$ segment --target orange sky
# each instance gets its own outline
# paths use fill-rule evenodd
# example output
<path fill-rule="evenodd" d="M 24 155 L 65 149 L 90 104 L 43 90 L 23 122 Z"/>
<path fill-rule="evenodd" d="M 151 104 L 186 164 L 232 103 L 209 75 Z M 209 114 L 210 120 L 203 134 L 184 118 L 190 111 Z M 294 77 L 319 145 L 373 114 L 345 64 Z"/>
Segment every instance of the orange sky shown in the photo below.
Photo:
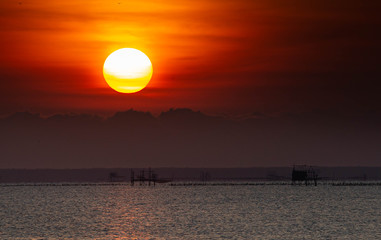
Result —
<path fill-rule="evenodd" d="M 110 113 L 131 108 L 156 112 L 173 107 L 187 107 L 212 113 L 226 113 L 239 114 L 251 112 L 307 111 L 313 109 L 327 109 L 338 107 L 353 111 L 367 106 L 372 109 L 379 108 L 373 82 L 380 76 L 378 64 L 380 33 L 376 30 L 380 23 L 377 10 L 381 6 L 376 0 L 363 3 L 356 1 L 301 1 L 257 0 L 219 1 L 203 0 L 135 1 L 117 0 L 113 1 L 45 0 L 1 0 L 0 5 L 0 57 L 1 91 L 0 114 L 22 111 L 40 112 L 49 114 L 57 112 L 77 112 Z M 137 48 L 147 54 L 153 63 L 154 75 L 147 88 L 138 93 L 129 95 L 117 93 L 108 87 L 102 76 L 102 66 L 106 57 L 113 51 L 125 47 Z"/>

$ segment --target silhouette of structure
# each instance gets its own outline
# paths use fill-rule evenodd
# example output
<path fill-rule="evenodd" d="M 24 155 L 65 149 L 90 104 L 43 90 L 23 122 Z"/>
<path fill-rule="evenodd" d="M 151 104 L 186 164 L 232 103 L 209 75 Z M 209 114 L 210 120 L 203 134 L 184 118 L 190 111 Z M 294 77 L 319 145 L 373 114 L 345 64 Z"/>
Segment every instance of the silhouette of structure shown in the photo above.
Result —
<path fill-rule="evenodd" d="M 313 168 L 312 166 L 302 165 L 295 165 L 293 166 L 292 175 L 292 184 L 300 183 L 304 182 L 306 184 L 304 185 L 309 185 L 313 182 L 316 187 L 317 185 L 318 176 L 316 172 Z"/>
<path fill-rule="evenodd" d="M 200 181 L 204 183 L 204 184 L 211 179 L 211 177 L 209 173 L 210 172 L 207 172 L 201 171 L 200 176 Z"/>
<path fill-rule="evenodd" d="M 132 168 L 131 171 L 130 178 L 131 186 L 134 186 L 135 182 L 139 182 L 139 185 L 146 185 L 148 182 L 148 186 L 151 186 L 152 183 L 154 187 L 156 184 L 157 183 L 163 183 L 170 182 L 173 180 L 171 179 L 159 179 L 157 174 L 152 171 L 151 168 L 148 168 L 148 171 L 145 171 L 144 169 L 140 171 L 140 172 L 135 178 L 135 172 Z"/>

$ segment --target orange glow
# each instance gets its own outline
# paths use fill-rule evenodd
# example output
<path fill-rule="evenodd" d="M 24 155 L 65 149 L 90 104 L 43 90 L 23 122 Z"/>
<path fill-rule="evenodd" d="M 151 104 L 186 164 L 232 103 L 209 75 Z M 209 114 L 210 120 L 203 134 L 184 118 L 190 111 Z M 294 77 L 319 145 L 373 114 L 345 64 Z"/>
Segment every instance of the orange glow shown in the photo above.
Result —
<path fill-rule="evenodd" d="M 80 1 L 72 0 L 2 0 L 0 4 L 0 94 L 4 108 L 23 110 L 60 109 L 70 111 L 74 108 L 85 111 L 115 111 L 132 108 L 159 112 L 174 107 L 186 107 L 202 110 L 213 109 L 235 111 L 238 106 L 249 107 L 253 112 L 267 105 L 274 107 L 275 111 L 284 111 L 283 102 L 276 98 L 285 96 L 277 92 L 290 85 L 293 90 L 296 85 L 306 86 L 311 82 L 318 84 L 325 80 L 319 78 L 341 69 L 343 76 L 348 73 L 347 69 L 355 69 L 345 64 L 353 63 L 356 68 L 361 66 L 365 72 L 378 70 L 376 62 L 369 54 L 380 46 L 373 34 L 377 17 L 373 10 L 368 17 L 362 14 L 367 9 L 377 9 L 371 4 L 359 11 L 357 4 L 342 0 L 336 1 L 329 11 L 321 1 L 297 1 L 290 4 L 275 0 L 264 1 L 254 0 L 221 1 L 203 0 L 161 1 L 151 0 L 145 1 L 131 0 L 127 1 L 85 0 Z M 125 47 L 138 49 L 146 54 L 154 65 L 155 73 L 146 88 L 138 94 L 116 94 L 106 82 L 102 73 L 105 60 L 110 53 Z M 313 103 L 320 104 L 315 98 L 311 98 Z"/>
<path fill-rule="evenodd" d="M 131 48 L 124 48 L 116 51 L 109 55 L 106 60 L 104 64 L 103 71 L 104 77 L 109 86 L 116 91 L 123 93 L 134 93 L 139 91 L 146 87 L 152 76 L 153 71 L 151 62 L 147 56 L 142 52 L 138 50 Z"/>

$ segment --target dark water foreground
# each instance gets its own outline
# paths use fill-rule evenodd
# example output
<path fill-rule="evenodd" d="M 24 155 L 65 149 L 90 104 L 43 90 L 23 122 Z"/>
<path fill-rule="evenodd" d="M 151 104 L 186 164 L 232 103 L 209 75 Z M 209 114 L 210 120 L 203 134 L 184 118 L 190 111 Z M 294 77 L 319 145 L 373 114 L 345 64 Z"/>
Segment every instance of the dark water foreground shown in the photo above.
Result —
<path fill-rule="evenodd" d="M 159 185 L 155 187 L 141 186 L 132 187 L 127 184 L 59 184 L 0 185 L 0 239 L 30 238 L 55 239 L 73 238 L 78 239 L 109 239 L 114 238 L 137 239 L 381 239 L 381 187 L 377 185 L 344 185 L 322 184 L 316 186 L 293 186 L 286 184 L 241 184 L 233 185 L 229 184 L 187 185 Z"/>

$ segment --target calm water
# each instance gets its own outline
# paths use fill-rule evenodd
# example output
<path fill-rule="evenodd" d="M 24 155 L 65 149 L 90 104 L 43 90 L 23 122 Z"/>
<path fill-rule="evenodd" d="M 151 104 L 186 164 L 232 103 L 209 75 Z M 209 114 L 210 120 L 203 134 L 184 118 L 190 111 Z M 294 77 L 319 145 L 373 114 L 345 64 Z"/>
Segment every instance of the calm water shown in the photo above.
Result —
<path fill-rule="evenodd" d="M 111 239 L 115 238 L 136 239 L 381 239 L 381 186 L 335 186 L 323 185 L 315 187 L 297 186 L 179 186 L 133 187 L 124 185 L 113 186 L 12 186 L 0 185 L 0 239 L 30 238 L 45 239 L 61 239 L 65 238 L 86 239 Z"/>

